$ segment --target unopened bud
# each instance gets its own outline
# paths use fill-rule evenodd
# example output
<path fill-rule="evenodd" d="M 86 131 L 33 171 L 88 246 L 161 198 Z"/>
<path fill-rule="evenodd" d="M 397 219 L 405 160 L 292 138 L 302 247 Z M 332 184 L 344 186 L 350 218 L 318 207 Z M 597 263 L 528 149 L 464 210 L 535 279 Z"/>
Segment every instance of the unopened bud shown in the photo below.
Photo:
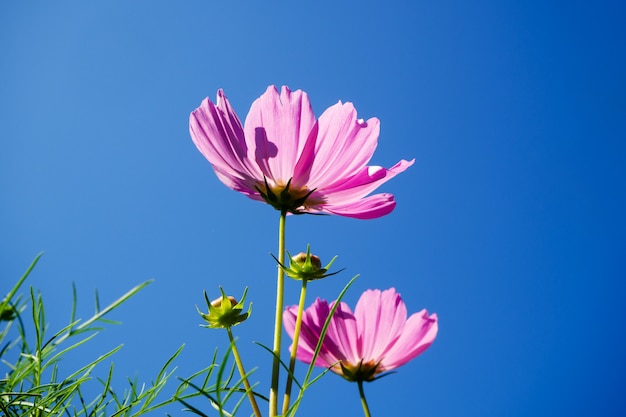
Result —
<path fill-rule="evenodd" d="M 310 263 L 310 268 L 313 272 L 313 270 L 318 270 L 322 269 L 321 262 L 320 258 L 315 255 L 307 255 L 307 253 L 301 252 L 300 253 L 292 257 L 291 256 L 292 264 L 295 263 L 303 267 L 307 267 L 307 257 L 309 257 Z"/>
<path fill-rule="evenodd" d="M 221 297 L 210 302 L 213 307 L 220 308 L 222 303 L 224 299 L 225 298 Z M 232 296 L 227 296 L 226 299 L 228 299 L 230 303 L 231 306 L 235 306 L 237 303 L 236 299 Z"/>
<path fill-rule="evenodd" d="M 327 271 L 333 263 L 336 258 L 336 255 L 325 267 L 321 267 L 322 263 L 319 257 L 311 254 L 309 245 L 306 253 L 302 252 L 294 256 L 289 255 L 290 263 L 288 267 L 279 262 L 279 265 L 288 276 L 297 280 L 315 280 L 325 278 L 341 271 L 328 274 Z"/>
<path fill-rule="evenodd" d="M 14 320 L 17 316 L 16 310 L 15 309 L 12 305 L 8 304 L 7 304 L 3 306 L 0 305 L 0 321 L 10 321 Z"/>
<path fill-rule="evenodd" d="M 226 296 L 222 288 L 220 287 L 223 296 L 210 302 L 205 291 L 204 295 L 208 308 L 208 313 L 203 313 L 198 308 L 198 312 L 207 323 L 204 327 L 213 328 L 228 328 L 236 325 L 246 320 L 249 316 L 251 312 L 251 303 L 247 312 L 243 312 L 244 303 L 247 291 L 247 286 L 243 293 L 241 302 L 239 302 L 232 296 Z"/>

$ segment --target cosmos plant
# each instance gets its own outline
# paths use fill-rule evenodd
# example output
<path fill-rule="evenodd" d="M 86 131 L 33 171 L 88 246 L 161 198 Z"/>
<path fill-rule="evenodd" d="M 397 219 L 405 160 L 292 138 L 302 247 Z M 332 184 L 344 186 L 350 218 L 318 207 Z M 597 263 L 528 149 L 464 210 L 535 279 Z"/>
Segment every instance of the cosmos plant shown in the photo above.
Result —
<path fill-rule="evenodd" d="M 270 86 L 252 105 L 243 125 L 221 89 L 214 104 L 208 97 L 190 114 L 189 129 L 194 143 L 226 186 L 254 200 L 264 202 L 279 211 L 277 255 L 272 255 L 277 270 L 275 309 L 272 346 L 263 346 L 271 363 L 271 379 L 267 396 L 260 391 L 260 382 L 250 382 L 255 368 L 247 372 L 233 331 L 249 324 L 253 304 L 246 301 L 247 289 L 236 297 L 219 287 L 219 293 L 205 294 L 206 307 L 197 308 L 205 328 L 227 332 L 229 345 L 221 360 L 216 349 L 209 364 L 187 378 L 178 377 L 179 385 L 174 391 L 163 389 L 174 374 L 174 362 L 182 351 L 182 346 L 168 359 L 150 385 L 129 379 L 129 388 L 121 392 L 112 388 L 113 364 L 105 378 L 94 377 L 93 370 L 116 352 L 121 346 L 99 356 L 72 372 L 58 370 L 66 353 L 79 349 L 100 331 L 103 324 L 110 324 L 109 314 L 150 282 L 140 284 L 103 309 L 96 294 L 96 313 L 86 320 L 76 319 L 76 292 L 68 325 L 49 333 L 42 296 L 31 288 L 30 297 L 23 297 L 17 292 L 37 262 L 38 256 L 25 274 L 0 301 L 0 394 L 0 414 L 13 417 L 141 416 L 178 402 L 188 411 L 199 416 L 216 415 L 230 417 L 242 411 L 241 406 L 249 403 L 253 416 L 262 417 L 262 407 L 267 401 L 269 417 L 295 417 L 309 387 L 332 372 L 357 385 L 364 416 L 372 416 L 362 386 L 390 373 L 420 355 L 433 343 L 438 331 L 438 317 L 423 310 L 408 316 L 406 305 L 395 289 L 364 291 L 353 312 L 342 299 L 358 275 L 350 280 L 332 303 L 319 298 L 305 309 L 308 286 L 338 279 L 341 270 L 331 270 L 335 257 L 325 264 L 309 248 L 293 256 L 286 250 L 286 227 L 288 215 L 325 214 L 360 219 L 374 219 L 390 214 L 397 204 L 392 194 L 375 192 L 382 185 L 411 166 L 414 160 L 401 160 L 389 169 L 369 164 L 378 143 L 379 119 L 360 120 L 352 103 L 335 103 L 316 118 L 306 92 Z M 298 304 L 284 309 L 285 275 L 301 286 Z M 239 265 L 234 270 L 253 271 L 255 279 L 262 278 L 257 266 Z M 292 340 L 288 353 L 281 352 L 282 336 L 285 331 Z M 308 365 L 305 371 L 295 367 L 299 360 Z M 201 410 L 196 401 L 208 404 L 207 410 Z M 94 399 L 86 397 L 87 392 L 96 392 Z M 325 233 L 341 233 L 335 227 Z M 315 366 L 325 369 L 314 375 Z M 279 390 L 285 389 L 279 404 Z M 205 362 L 206 356 L 202 355 L 197 362 Z"/>
<path fill-rule="evenodd" d="M 431 345 L 437 334 L 437 317 L 422 311 L 407 318 L 406 306 L 395 289 L 366 291 L 361 297 L 354 313 L 340 299 L 332 303 L 319 299 L 305 311 L 304 307 L 308 283 L 336 274 L 327 272 L 334 259 L 323 269 L 318 257 L 308 251 L 289 258 L 289 267 L 285 261 L 285 228 L 287 214 L 329 214 L 360 219 L 374 219 L 391 213 L 397 204 L 393 195 L 386 193 L 371 194 L 380 186 L 412 165 L 414 160 L 401 160 L 391 168 L 368 165 L 377 147 L 380 123 L 377 118 L 359 119 L 352 103 L 339 102 L 327 109 L 316 119 L 307 95 L 304 91 L 270 86 L 252 105 L 243 125 L 221 88 L 214 103 L 207 97 L 190 116 L 190 135 L 197 148 L 210 163 L 220 181 L 230 188 L 254 200 L 265 202 L 280 212 L 277 277 L 272 376 L 269 399 L 269 417 L 279 416 L 278 396 L 283 318 L 286 331 L 293 340 L 281 415 L 294 415 L 300 402 L 304 386 L 294 404 L 290 403 L 296 357 L 312 366 L 322 366 L 358 384 L 365 416 L 371 415 L 363 391 L 363 383 L 376 379 L 378 375 L 399 367 L 420 354 Z M 283 311 L 284 275 L 301 281 L 300 303 Z M 210 311 L 218 311 L 207 302 Z M 202 316 L 208 321 L 211 314 Z M 220 317 L 210 317 L 215 322 Z"/>

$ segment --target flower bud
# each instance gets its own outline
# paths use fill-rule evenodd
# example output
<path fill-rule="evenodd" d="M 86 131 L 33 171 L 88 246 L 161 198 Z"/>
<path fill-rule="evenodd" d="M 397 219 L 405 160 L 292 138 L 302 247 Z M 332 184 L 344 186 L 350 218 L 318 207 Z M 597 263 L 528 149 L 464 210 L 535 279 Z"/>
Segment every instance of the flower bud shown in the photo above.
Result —
<path fill-rule="evenodd" d="M 315 255 L 311 255 L 308 253 L 301 252 L 291 258 L 291 266 L 294 263 L 298 264 L 300 267 L 309 269 L 313 272 L 314 271 L 318 271 L 322 269 L 321 262 L 320 258 Z M 309 265 L 307 264 L 307 260 L 311 264 Z"/>
<path fill-rule="evenodd" d="M 224 298 L 222 297 L 219 298 L 214 300 L 210 303 L 213 307 L 218 308 L 220 308 Z M 226 299 L 227 298 L 231 305 L 231 306 L 235 306 L 237 303 L 236 299 L 232 296 L 227 296 Z"/>
<path fill-rule="evenodd" d="M 328 270 L 335 260 L 336 256 L 323 268 L 319 257 L 310 253 L 310 245 L 308 245 L 306 253 L 302 252 L 294 256 L 292 256 L 288 253 L 290 261 L 289 267 L 279 263 L 285 274 L 294 279 L 299 280 L 315 280 L 325 278 L 341 271 L 338 271 L 333 273 L 327 274 Z M 279 261 L 275 258 L 277 262 Z"/>
<path fill-rule="evenodd" d="M 10 321 L 14 320 L 17 316 L 17 312 L 13 306 L 7 303 L 7 304 L 3 306 L 0 303 L 0 321 Z"/>
<path fill-rule="evenodd" d="M 249 316 L 251 312 L 251 303 L 247 312 L 243 312 L 244 303 L 247 292 L 247 286 L 239 303 L 233 296 L 227 296 L 220 286 L 220 291 L 222 292 L 222 296 L 210 302 L 205 291 L 204 295 L 208 308 L 208 313 L 203 313 L 198 308 L 198 312 L 207 323 L 202 327 L 215 328 L 228 328 L 236 325 L 246 320 Z"/>

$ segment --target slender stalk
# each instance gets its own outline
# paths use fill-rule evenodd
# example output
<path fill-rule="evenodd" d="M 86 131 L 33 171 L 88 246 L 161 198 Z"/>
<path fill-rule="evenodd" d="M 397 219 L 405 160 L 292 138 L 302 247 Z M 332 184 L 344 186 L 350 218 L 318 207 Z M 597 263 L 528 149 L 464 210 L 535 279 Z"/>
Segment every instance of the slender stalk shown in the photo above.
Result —
<path fill-rule="evenodd" d="M 31 286 L 31 294 L 33 321 L 35 326 L 36 340 L 35 353 L 30 355 L 35 364 L 32 371 L 33 387 L 39 389 L 41 383 L 42 367 L 42 362 L 44 359 L 43 347 L 44 343 L 43 339 L 45 332 L 45 318 L 43 302 L 41 296 L 41 295 L 36 296 Z M 33 400 L 33 407 L 36 409 L 32 415 L 35 417 L 39 417 L 42 415 L 41 408 L 39 404 L 39 397 L 35 396 Z"/>
<path fill-rule="evenodd" d="M 258 406 L 252 390 L 250 385 L 241 359 L 230 327 L 226 327 L 232 348 L 232 352 L 240 374 L 250 402 L 256 417 L 261 417 L 262 415 Z"/>
<path fill-rule="evenodd" d="M 314 365 L 321 350 L 324 339 L 333 316 L 345 294 L 350 287 L 359 276 L 360 275 L 355 275 L 346 285 L 341 292 L 324 323 L 313 357 L 310 363 L 305 377 L 302 384 L 302 388 L 299 392 L 289 416 L 295 416 L 300 405 L 305 391 L 311 383 L 311 376 L 315 365 Z M 329 370 L 328 369 L 319 376 L 314 379 L 313 382 Z"/>
<path fill-rule="evenodd" d="M 282 320 L 284 292 L 284 271 L 278 266 L 276 294 L 276 307 L 273 350 L 274 356 L 273 360 L 271 384 L 269 402 L 269 411 L 270 417 L 274 417 L 278 415 L 278 389 L 279 381 L 280 361 L 282 326 Z M 286 211 L 282 210 L 279 223 L 279 240 L 278 257 L 279 263 L 284 265 L 285 251 L 285 235 Z"/>
<path fill-rule="evenodd" d="M 293 375 L 295 368 L 297 350 L 301 328 L 306 296 L 307 284 L 307 279 L 301 279 L 302 285 L 299 303 L 297 319 L 295 326 L 292 346 L 289 367 L 289 374 L 287 379 L 283 406 L 282 415 L 286 416 L 289 408 L 291 391 L 293 380 Z"/>
<path fill-rule="evenodd" d="M 365 396 L 363 388 L 363 381 L 359 379 L 358 384 L 359 392 L 364 412 L 365 417 L 371 417 L 368 405 Z"/>

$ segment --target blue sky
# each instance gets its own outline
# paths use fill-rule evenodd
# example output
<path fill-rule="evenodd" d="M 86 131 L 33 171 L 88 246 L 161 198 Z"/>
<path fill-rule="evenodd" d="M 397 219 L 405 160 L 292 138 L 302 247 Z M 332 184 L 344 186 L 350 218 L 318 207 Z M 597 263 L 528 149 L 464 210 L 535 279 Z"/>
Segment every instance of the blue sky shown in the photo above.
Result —
<path fill-rule="evenodd" d="M 227 335 L 202 329 L 194 306 L 203 304 L 202 290 L 217 293 L 218 284 L 237 295 L 247 286 L 255 309 L 249 322 L 236 328 L 247 367 L 260 366 L 256 374 L 263 390 L 269 383 L 269 356 L 251 340 L 271 345 L 275 269 L 269 253 L 276 253 L 277 212 L 225 188 L 188 137 L 188 116 L 207 95 L 214 100 L 217 88 L 223 88 L 242 120 L 253 100 L 272 84 L 308 91 L 316 115 L 339 100 L 354 102 L 361 118 L 378 117 L 382 123 L 379 147 L 371 163 L 389 167 L 400 159 L 416 158 L 414 166 L 381 188 L 396 195 L 398 206 L 391 215 L 370 222 L 336 217 L 300 216 L 287 219 L 287 248 L 292 253 L 304 250 L 308 242 L 323 261 L 339 254 L 335 266 L 347 269 L 341 275 L 310 285 L 310 297 L 334 298 L 352 274 L 362 274 L 345 298 L 353 306 L 364 289 L 396 287 L 413 313 L 425 308 L 440 315 L 440 335 L 428 351 L 393 375 L 365 386 L 374 415 L 483 416 L 621 415 L 624 408 L 625 340 L 626 85 L 625 8 L 622 2 L 495 1 L 385 2 L 360 1 L 170 2 L 134 1 L 26 3 L 8 0 L 0 5 L 0 293 L 5 293 L 40 251 L 46 252 L 28 283 L 42 290 L 51 328 L 60 329 L 69 319 L 72 281 L 78 286 L 79 314 L 91 314 L 96 287 L 104 304 L 147 278 L 156 281 L 113 315 L 124 324 L 106 329 L 84 353 L 64 363 L 69 368 L 124 342 L 124 348 L 114 358 L 120 391 L 127 375 L 149 382 L 170 354 L 185 343 L 177 374 L 184 377 L 208 364 L 214 346 L 225 347 Z M 361 415 L 356 386 L 330 374 L 305 397 L 302 415 Z M 287 303 L 297 303 L 298 285 L 289 281 Z"/>

